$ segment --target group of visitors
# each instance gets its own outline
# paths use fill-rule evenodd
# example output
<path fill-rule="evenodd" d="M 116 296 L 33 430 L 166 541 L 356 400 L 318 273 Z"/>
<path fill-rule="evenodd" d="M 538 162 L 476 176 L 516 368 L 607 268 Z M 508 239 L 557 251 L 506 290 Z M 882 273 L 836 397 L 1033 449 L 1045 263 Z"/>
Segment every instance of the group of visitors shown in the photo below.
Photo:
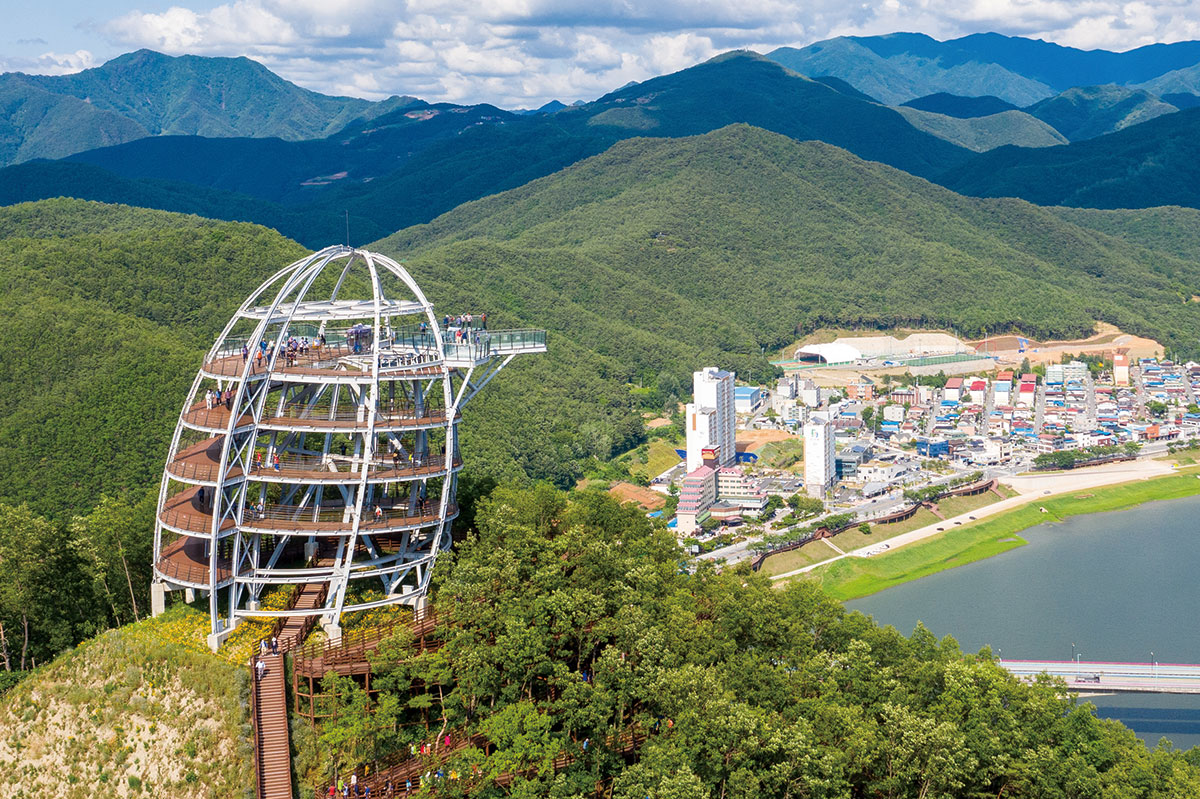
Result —
<path fill-rule="evenodd" d="M 319 353 L 327 343 L 324 334 L 312 338 L 305 336 L 301 337 L 289 336 L 284 345 L 285 366 L 289 367 L 295 366 L 299 357 L 306 356 L 310 353 Z M 254 354 L 256 368 L 261 368 L 266 363 L 270 363 L 275 353 L 275 344 L 261 339 Z M 250 358 L 250 350 L 247 344 L 243 344 L 242 351 L 243 363 Z"/>
<path fill-rule="evenodd" d="M 458 769 L 443 770 L 441 767 L 427 771 L 415 780 L 410 776 L 406 777 L 402 789 L 390 776 L 385 780 L 378 795 L 385 799 L 409 795 L 423 783 L 428 783 L 447 779 L 455 781 L 461 778 Z M 348 782 L 340 777 L 330 784 L 328 790 L 323 796 L 327 799 L 331 797 L 351 797 L 368 799 L 372 795 L 370 785 L 360 785 L 357 773 L 352 773 Z M 454 741 L 450 733 L 436 738 L 431 742 L 414 743 L 409 746 L 410 756 L 414 758 L 438 754 L 439 744 L 443 753 L 453 750 Z M 478 764 L 472 764 L 472 774 L 477 776 L 482 772 Z M 316 799 L 322 799 L 322 795 L 319 791 Z M 588 749 L 585 741 L 584 750 Z"/>
<path fill-rule="evenodd" d="M 223 404 L 227 410 L 231 410 L 234 397 L 234 393 L 231 387 L 223 391 L 216 389 L 210 389 L 205 391 L 205 403 L 206 409 L 211 410 Z"/>
<path fill-rule="evenodd" d="M 481 344 L 486 344 L 490 339 L 490 335 L 486 331 L 462 329 L 456 329 L 452 331 L 453 343 L 458 344 L 472 343 L 477 346 Z"/>
<path fill-rule="evenodd" d="M 456 316 L 444 315 L 442 325 L 445 330 L 454 327 L 462 329 L 472 329 L 478 321 L 480 329 L 486 330 L 487 322 L 487 313 L 482 313 L 477 317 L 470 313 Z"/>
<path fill-rule="evenodd" d="M 264 467 L 264 459 L 261 451 L 255 451 L 253 466 L 254 471 L 261 471 Z M 275 472 L 280 472 L 281 468 L 281 462 L 278 453 L 273 452 L 270 457 L 271 466 Z"/>
<path fill-rule="evenodd" d="M 269 651 L 271 655 L 277 656 L 279 653 L 277 637 L 272 636 L 269 641 L 265 638 L 261 639 L 259 656 L 255 660 L 255 670 L 257 679 L 261 681 L 267 670 L 266 658 Z"/>
<path fill-rule="evenodd" d="M 308 337 L 289 337 L 286 342 L 285 347 L 285 363 L 287 367 L 292 367 L 296 365 L 299 357 L 306 356 L 313 350 L 319 350 L 324 341 L 324 335 L 314 344 Z"/>

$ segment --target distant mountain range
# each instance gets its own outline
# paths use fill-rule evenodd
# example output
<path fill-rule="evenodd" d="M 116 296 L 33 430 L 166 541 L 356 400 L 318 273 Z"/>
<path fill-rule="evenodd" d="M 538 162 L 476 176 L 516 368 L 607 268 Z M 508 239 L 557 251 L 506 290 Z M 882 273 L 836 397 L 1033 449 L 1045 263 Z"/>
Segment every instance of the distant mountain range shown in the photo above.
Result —
<path fill-rule="evenodd" d="M 1043 41 L 990 33 L 975 34 L 942 42 L 918 33 L 897 33 L 866 37 L 840 37 L 799 48 L 784 47 L 771 52 L 768 56 L 789 68 L 811 76 L 835 76 L 883 102 L 894 105 L 939 92 L 969 96 L 994 96 L 1021 108 L 1074 87 L 1113 84 L 1145 88 L 1156 95 L 1166 92 L 1200 93 L 1200 42 L 1194 41 L 1150 45 L 1120 53 L 1101 50 L 1086 51 Z"/>
<path fill-rule="evenodd" d="M 429 219 L 462 203 L 523 184 L 605 150 L 617 141 L 636 136 L 677 137 L 707 132 L 734 122 L 744 122 L 798 139 L 818 139 L 918 175 L 932 177 L 968 159 L 972 152 L 912 126 L 897 111 L 794 73 L 757 54 L 736 51 L 688 69 L 624 88 L 584 105 L 532 116 L 513 115 L 485 105 L 470 108 L 416 104 L 347 129 L 328 139 L 304 142 L 186 137 L 149 138 L 73 156 L 68 162 L 24 164 L 0 170 L 0 204 L 70 194 L 74 196 L 267 224 L 313 247 L 339 241 L 344 237 L 343 211 L 350 212 L 353 240 L 369 240 Z"/>
<path fill-rule="evenodd" d="M 511 112 L 488 105 L 462 106 L 398 97 L 379 103 L 323 96 L 292 85 L 249 59 L 172 58 L 141 50 L 72 76 L 0 75 L 0 97 L 15 97 L 0 130 L 0 152 L 17 159 L 111 141 L 55 161 L 35 160 L 0 169 L 0 204 L 68 196 L 266 224 L 314 248 L 344 239 L 348 212 L 352 241 L 366 241 L 433 218 L 463 203 L 520 186 L 637 136 L 678 138 L 742 122 L 799 140 L 819 140 L 979 197 L 1017 195 L 1036 202 L 1099 207 L 1142 207 L 1167 202 L 1200 205 L 1200 192 L 1191 189 L 1190 136 L 1200 135 L 1200 116 L 1177 111 L 1200 103 L 1190 89 L 1188 59 L 1200 56 L 1200 43 L 1185 42 L 1120 53 L 1075 50 L 1041 42 L 988 34 L 941 42 L 913 33 L 876 37 L 844 38 L 765 56 L 735 51 L 679 72 L 627 85 L 592 102 L 567 106 L 554 101 L 534 111 Z M 1124 81 L 1182 90 L 1159 96 Z M 917 90 L 938 89 L 891 107 L 883 104 Z M 1114 82 L 1057 87 L 1081 79 L 1110 79 Z M 830 73 L 802 76 L 785 64 Z"/>
<path fill-rule="evenodd" d="M 57 158 L 82 151 L 156 135 L 247 136 L 299 140 L 327 136 L 356 120 L 367 119 L 413 103 L 416 98 L 396 97 L 377 103 L 350 97 L 331 97 L 300 88 L 248 58 L 172 57 L 141 49 L 114 59 L 101 66 L 70 75 L 50 76 L 4 73 L 0 77 L 0 165 L 40 158 Z"/>

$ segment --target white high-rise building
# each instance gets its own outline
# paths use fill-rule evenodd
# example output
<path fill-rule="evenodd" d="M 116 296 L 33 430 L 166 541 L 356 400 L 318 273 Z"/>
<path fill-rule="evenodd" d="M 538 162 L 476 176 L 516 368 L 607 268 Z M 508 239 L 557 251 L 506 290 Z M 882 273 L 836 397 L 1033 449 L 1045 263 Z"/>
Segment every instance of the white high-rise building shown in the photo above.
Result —
<path fill-rule="evenodd" d="M 687 469 L 689 473 L 703 465 L 705 450 L 714 450 L 718 466 L 732 466 L 736 461 L 735 434 L 736 423 L 734 397 L 734 373 L 707 366 L 702 370 L 694 373 L 694 401 L 686 406 L 686 427 Z"/>
<path fill-rule="evenodd" d="M 820 414 L 812 414 L 804 427 L 805 490 L 809 497 L 823 498 L 826 490 L 832 486 L 835 480 L 834 428 L 825 416 Z"/>

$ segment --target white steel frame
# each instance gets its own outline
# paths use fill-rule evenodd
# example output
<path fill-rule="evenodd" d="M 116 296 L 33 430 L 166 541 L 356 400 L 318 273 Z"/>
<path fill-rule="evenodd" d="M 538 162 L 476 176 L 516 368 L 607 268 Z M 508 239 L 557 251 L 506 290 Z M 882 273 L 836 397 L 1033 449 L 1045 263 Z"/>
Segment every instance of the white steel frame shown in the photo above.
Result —
<path fill-rule="evenodd" d="M 243 618 L 316 615 L 337 635 L 342 614 L 397 603 L 416 604 L 424 597 L 438 553 L 450 546 L 457 485 L 458 423 L 461 408 L 519 353 L 545 352 L 545 335 L 539 331 L 519 331 L 502 346 L 486 342 L 466 347 L 451 343 L 423 292 L 400 263 L 376 253 L 336 245 L 294 262 L 261 284 L 242 304 L 215 341 L 189 391 L 172 440 L 161 484 L 154 540 L 154 580 L 166 590 L 196 589 L 208 595 L 212 645 L 216 646 Z M 436 514 L 388 529 L 401 537 L 396 552 L 379 551 L 367 518 L 369 497 L 388 486 L 371 478 L 371 468 L 378 463 L 381 357 L 393 358 L 394 320 L 424 321 L 431 333 L 407 349 L 421 358 L 412 368 L 394 368 L 390 359 L 382 383 L 394 394 L 397 384 L 418 410 L 440 390 L 442 421 L 413 426 L 414 441 L 429 443 L 429 431 L 443 430 L 444 461 L 436 472 L 389 482 L 407 484 L 407 506 L 427 508 L 425 492 L 431 478 L 441 480 Z M 312 406 L 323 396 L 331 395 L 330 419 L 337 410 L 339 387 L 354 396 L 359 417 L 347 425 L 356 446 L 345 479 L 312 479 L 253 471 L 254 456 L 267 439 L 269 452 L 284 451 L 298 433 L 327 432 L 321 452 L 299 448 L 326 461 L 332 457 L 329 427 L 313 431 L 299 418 L 289 430 L 267 407 L 273 390 L 279 390 L 276 413 L 281 413 L 289 390 Z M 294 323 L 316 325 L 323 334 L 331 322 L 370 323 L 370 351 L 341 359 L 345 362 L 320 374 L 288 374 L 282 355 Z M 307 511 L 319 512 L 323 487 L 335 484 L 342 497 L 343 520 L 336 531 L 310 529 L 297 520 L 294 529 L 257 525 L 250 491 L 265 497 L 267 484 L 280 484 L 281 497 L 301 498 L 295 518 Z M 327 582 L 327 602 L 315 610 L 268 611 L 259 608 L 259 599 L 267 586 Z M 205 532 L 178 528 L 166 508 L 178 485 L 212 491 L 211 524 Z M 207 558 L 207 580 L 185 579 L 163 559 L 164 531 L 203 540 Z M 192 476 L 173 469 L 186 430 L 209 432 L 214 446 L 221 437 L 217 473 Z M 221 430 L 186 420 L 207 384 L 233 388 L 232 412 Z M 320 539 L 335 539 L 337 547 L 332 566 L 278 567 L 285 543 L 299 537 L 314 551 Z M 370 299 L 339 299 L 348 275 L 354 267 L 365 268 L 371 287 Z M 348 604 L 347 592 L 352 581 L 378 579 L 384 598 Z M 330 296 L 310 299 L 307 295 L 319 275 L 333 264 L 342 269 Z M 412 294 L 404 299 L 386 297 L 381 278 L 390 273 Z M 256 369 L 254 354 L 263 341 L 274 348 L 263 369 Z M 219 366 L 241 356 L 242 343 L 251 352 L 235 375 Z M 231 539 L 228 576 L 220 578 L 221 544 Z M 231 339 L 231 332 L 248 322 L 254 326 L 248 338 Z M 264 556 L 264 537 L 276 544 L 270 556 Z M 360 542 L 371 557 L 355 561 Z"/>

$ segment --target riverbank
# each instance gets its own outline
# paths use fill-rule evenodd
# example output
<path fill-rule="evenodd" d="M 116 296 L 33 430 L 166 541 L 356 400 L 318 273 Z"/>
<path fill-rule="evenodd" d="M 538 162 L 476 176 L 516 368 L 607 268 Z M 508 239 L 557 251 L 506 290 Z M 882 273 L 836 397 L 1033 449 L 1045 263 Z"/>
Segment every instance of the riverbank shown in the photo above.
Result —
<path fill-rule="evenodd" d="M 867 596 L 890 587 L 996 555 L 1024 545 L 1025 541 L 1018 533 L 1039 524 L 1080 515 L 1128 509 L 1147 502 L 1200 495 L 1200 468 L 1187 468 L 1166 476 L 1092 487 L 1083 487 L 1053 496 L 1029 498 L 1027 502 L 990 519 L 969 522 L 889 552 L 869 557 L 845 557 L 816 566 L 796 578 L 816 581 L 833 597 L 844 600 Z"/>

